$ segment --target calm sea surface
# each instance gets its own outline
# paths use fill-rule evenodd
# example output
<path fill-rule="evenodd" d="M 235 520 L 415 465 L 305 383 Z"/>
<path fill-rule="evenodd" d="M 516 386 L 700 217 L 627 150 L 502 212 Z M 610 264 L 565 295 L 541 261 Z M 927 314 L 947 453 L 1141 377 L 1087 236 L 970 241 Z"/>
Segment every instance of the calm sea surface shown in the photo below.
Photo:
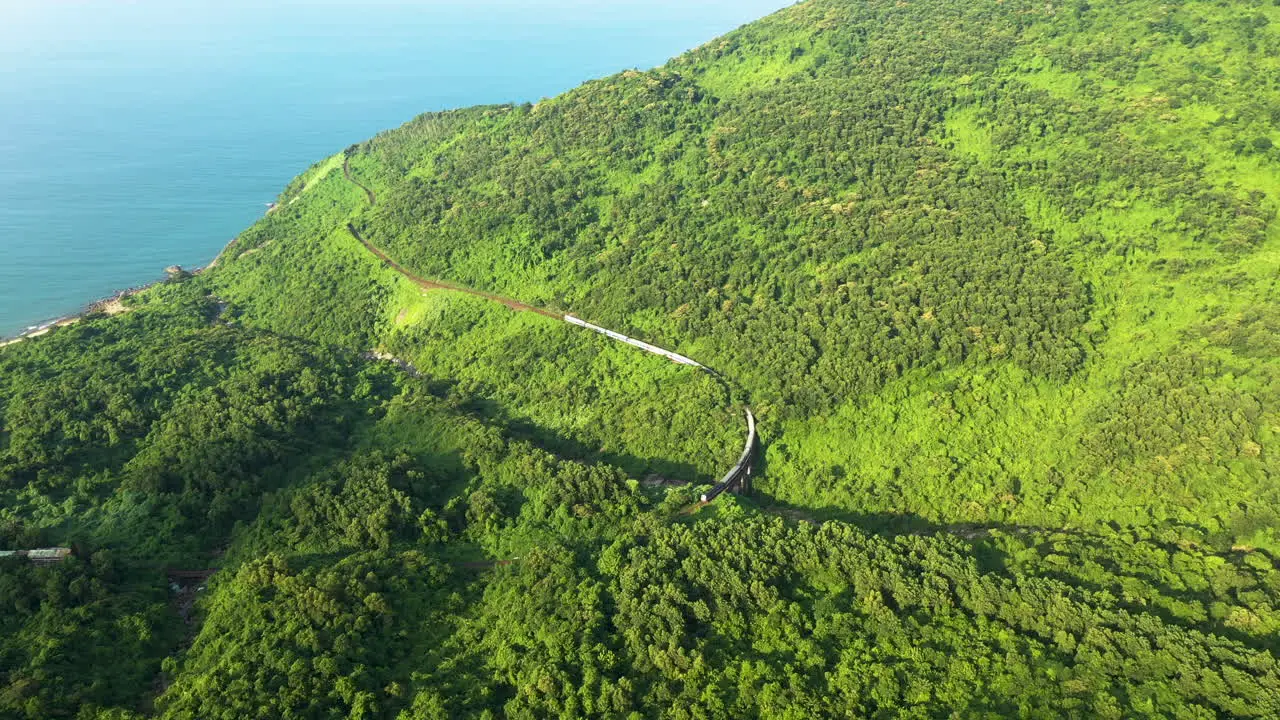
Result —
<path fill-rule="evenodd" d="M 788 4 L 787 0 L 275 0 L 0 0 L 0 337 L 45 320 L 73 312 L 91 300 L 155 279 L 169 264 L 196 266 L 208 263 L 228 240 L 256 219 L 284 185 L 311 163 L 425 111 L 484 103 L 536 100 L 628 67 L 648 68 L 724 32 Z"/>

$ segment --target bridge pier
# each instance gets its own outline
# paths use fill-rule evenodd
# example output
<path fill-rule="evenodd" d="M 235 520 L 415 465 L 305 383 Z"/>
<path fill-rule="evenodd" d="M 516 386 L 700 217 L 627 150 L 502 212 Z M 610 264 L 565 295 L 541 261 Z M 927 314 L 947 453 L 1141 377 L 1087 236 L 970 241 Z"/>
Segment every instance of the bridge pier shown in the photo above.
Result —
<path fill-rule="evenodd" d="M 745 488 L 749 490 L 753 456 L 757 439 L 755 419 L 750 409 L 745 410 L 748 426 L 748 434 L 744 449 L 737 463 L 721 480 L 707 492 L 702 494 L 701 499 L 703 503 L 709 502 L 719 495 L 726 491 L 732 491 L 735 487 L 741 489 Z"/>

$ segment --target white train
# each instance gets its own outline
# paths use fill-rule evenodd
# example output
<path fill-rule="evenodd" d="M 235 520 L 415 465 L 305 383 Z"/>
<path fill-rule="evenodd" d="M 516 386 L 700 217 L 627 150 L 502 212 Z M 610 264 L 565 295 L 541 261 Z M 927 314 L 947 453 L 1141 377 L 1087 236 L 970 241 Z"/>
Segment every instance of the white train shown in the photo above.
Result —
<path fill-rule="evenodd" d="M 747 407 L 746 412 L 748 431 L 746 445 L 736 465 L 714 486 L 707 492 L 701 495 L 701 501 L 705 503 L 737 485 L 740 489 L 744 489 L 752 472 L 751 462 L 757 440 L 756 433 L 755 420 L 751 410 Z M 677 363 L 698 368 L 714 374 L 709 368 L 687 357 L 587 322 L 571 315 L 563 316 L 565 322 L 588 329 L 618 341 L 666 358 Z"/>
<path fill-rule="evenodd" d="M 703 369 L 707 369 L 703 365 L 687 357 L 621 334 L 616 332 L 584 321 L 571 315 L 565 315 L 563 319 L 569 323 L 607 336 L 615 340 L 634 346 L 651 353 L 665 357 L 677 363 Z"/>

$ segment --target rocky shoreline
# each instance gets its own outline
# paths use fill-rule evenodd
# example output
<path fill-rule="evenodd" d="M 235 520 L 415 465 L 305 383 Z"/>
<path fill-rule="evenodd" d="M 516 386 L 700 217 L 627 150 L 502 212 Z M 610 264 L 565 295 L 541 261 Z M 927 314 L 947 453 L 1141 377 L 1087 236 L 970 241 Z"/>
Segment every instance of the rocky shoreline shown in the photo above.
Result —
<path fill-rule="evenodd" d="M 122 301 L 127 297 L 144 291 L 176 277 L 198 275 L 206 270 L 214 268 L 225 253 L 238 242 L 239 236 L 230 240 L 208 265 L 197 267 L 187 272 L 181 265 L 171 265 L 165 269 L 165 277 L 140 285 L 117 291 L 108 296 L 89 302 L 79 312 L 49 320 L 27 327 L 22 333 L 8 337 L 0 335 L 0 348 L 31 338 L 42 336 L 57 328 L 73 324 L 88 315 L 98 313 L 114 315 L 129 311 Z M 277 207 L 277 203 L 269 203 L 268 212 Z"/>
<path fill-rule="evenodd" d="M 170 266 L 165 269 L 165 277 L 140 285 L 117 291 L 106 297 L 95 300 L 85 305 L 79 312 L 46 321 L 30 326 L 20 334 L 10 337 L 0 337 L 0 348 L 47 334 L 57 328 L 74 324 L 84 317 L 93 314 L 117 315 L 129 311 L 123 301 L 128 297 L 144 291 L 175 278 L 198 274 L 212 266 L 212 262 L 209 266 L 201 267 L 188 271 L 177 265 Z"/>

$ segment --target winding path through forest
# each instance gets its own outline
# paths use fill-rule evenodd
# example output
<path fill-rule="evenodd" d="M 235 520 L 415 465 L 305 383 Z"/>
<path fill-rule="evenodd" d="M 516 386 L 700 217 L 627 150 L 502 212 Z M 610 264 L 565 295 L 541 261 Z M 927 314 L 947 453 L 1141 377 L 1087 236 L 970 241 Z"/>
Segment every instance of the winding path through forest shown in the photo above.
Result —
<path fill-rule="evenodd" d="M 576 317 L 525 304 L 512 299 L 447 282 L 424 279 L 409 271 L 367 240 L 352 223 L 348 222 L 346 226 L 351 236 L 390 268 L 424 289 L 443 289 L 467 294 L 501 304 L 513 310 L 532 312 L 596 332 L 615 340 L 666 358 L 674 362 L 698 368 L 718 378 L 720 374 L 690 358 L 581 320 Z M 755 417 L 748 406 L 745 411 L 748 428 L 745 446 L 736 464 L 708 492 L 701 494 L 701 501 L 706 504 L 724 492 L 735 488 L 744 489 L 752 473 L 752 461 L 757 441 Z M 376 207 L 377 199 L 375 192 L 354 178 L 350 166 L 350 154 L 343 154 L 343 173 L 346 180 L 364 192 L 371 207 Z"/>

